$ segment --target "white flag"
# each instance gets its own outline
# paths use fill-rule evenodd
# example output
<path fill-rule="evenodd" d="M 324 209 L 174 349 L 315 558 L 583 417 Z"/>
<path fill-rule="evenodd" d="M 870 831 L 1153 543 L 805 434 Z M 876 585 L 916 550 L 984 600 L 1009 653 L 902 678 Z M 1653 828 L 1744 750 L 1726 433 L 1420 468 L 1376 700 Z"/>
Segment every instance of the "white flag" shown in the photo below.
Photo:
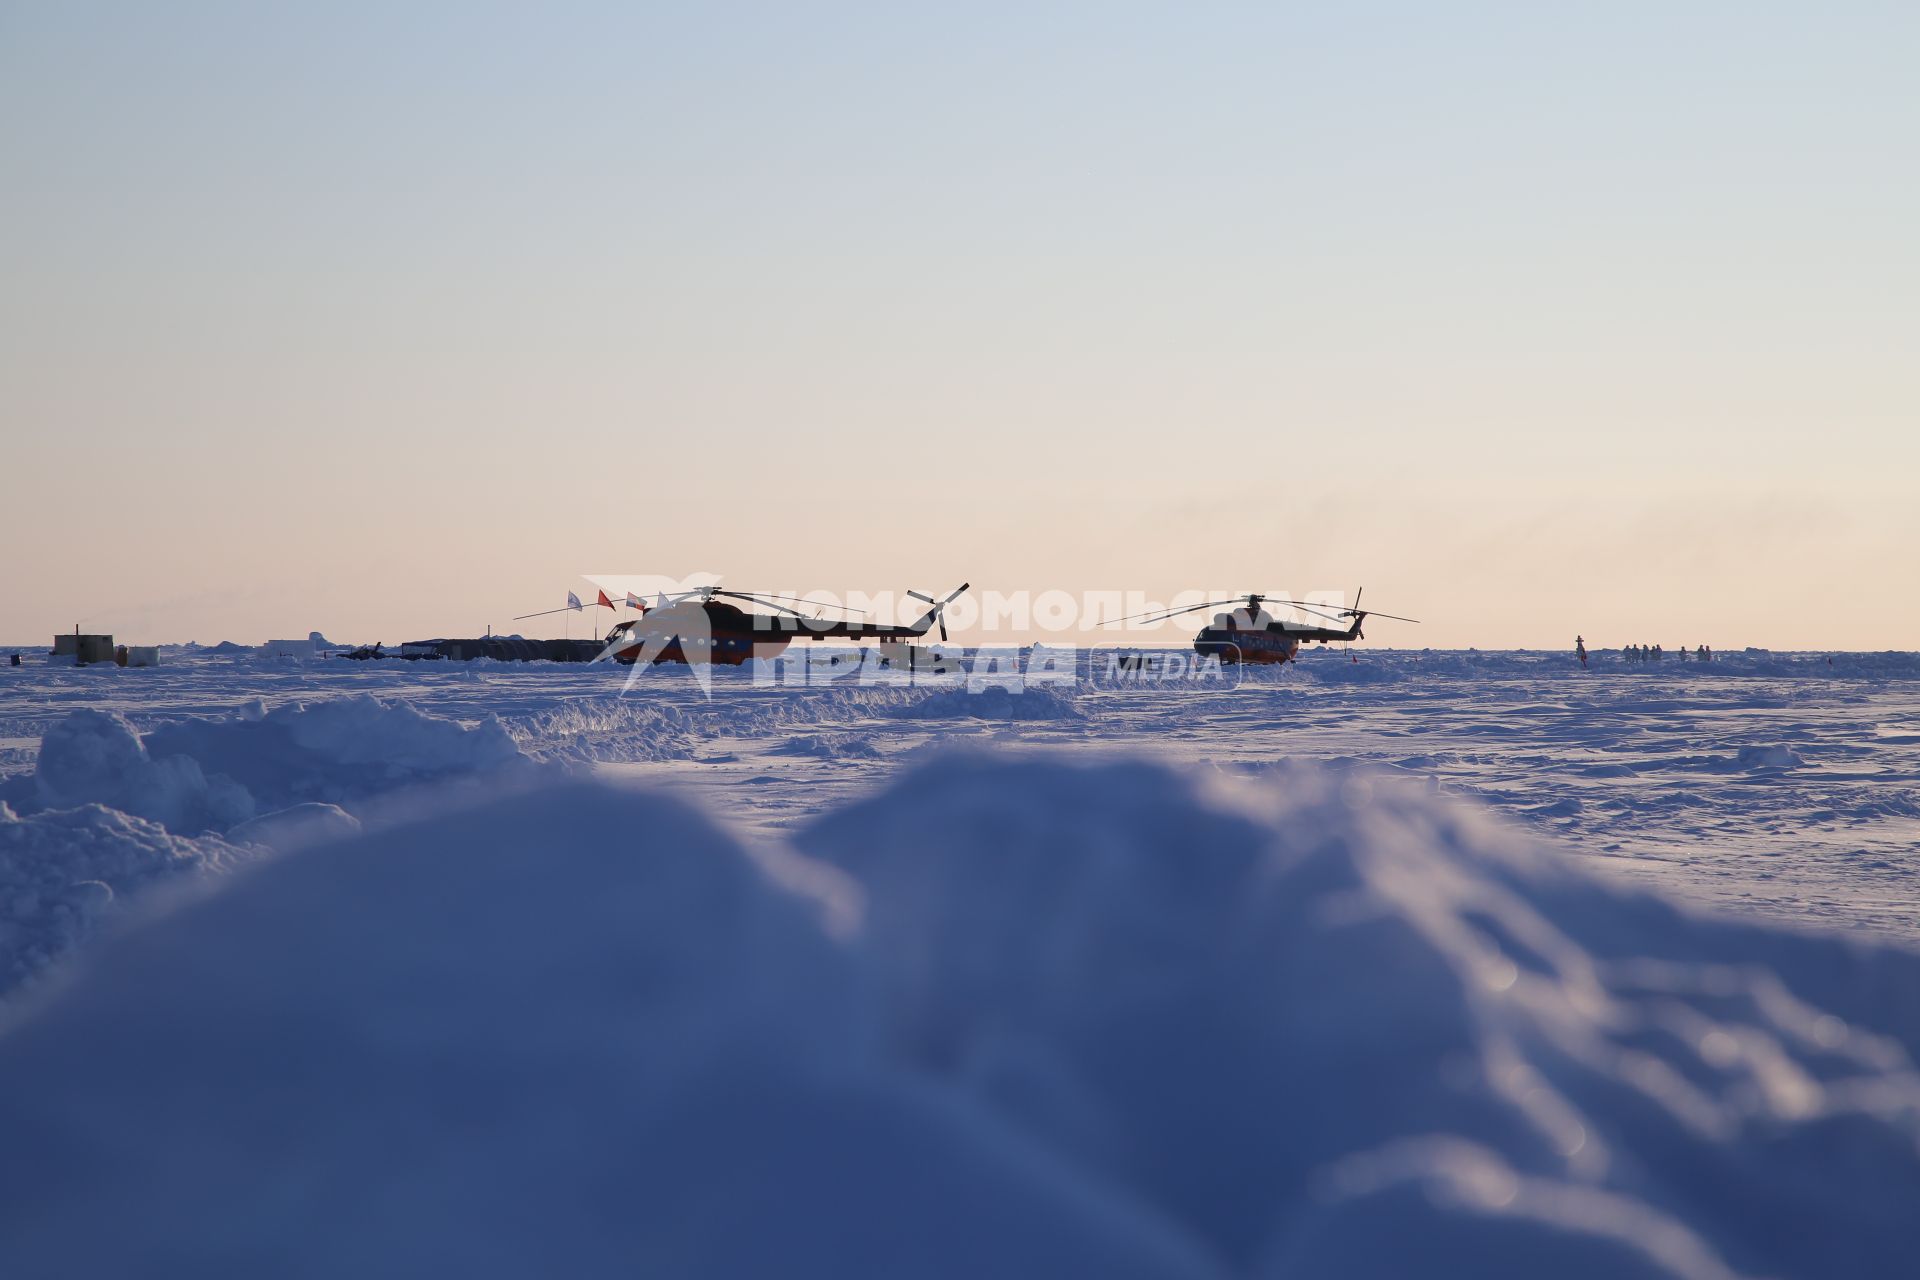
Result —
<path fill-rule="evenodd" d="M 567 595 L 567 607 L 573 610 L 580 610 L 584 607 L 578 596 L 573 592 L 569 591 Z"/>

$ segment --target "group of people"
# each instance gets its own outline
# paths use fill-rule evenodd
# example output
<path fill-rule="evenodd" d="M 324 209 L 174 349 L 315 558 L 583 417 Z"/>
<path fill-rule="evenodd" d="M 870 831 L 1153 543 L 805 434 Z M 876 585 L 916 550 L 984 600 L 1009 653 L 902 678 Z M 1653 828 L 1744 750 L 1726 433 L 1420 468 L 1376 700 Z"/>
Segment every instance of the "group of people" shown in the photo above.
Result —
<path fill-rule="evenodd" d="M 1666 653 L 1660 645 L 1633 645 L 1625 647 L 1622 651 L 1623 660 L 1629 662 L 1661 661 Z M 1589 655 L 1582 636 L 1576 636 L 1576 657 L 1583 668 L 1588 665 Z M 1709 646 L 1701 645 L 1693 652 L 1696 661 L 1712 661 L 1712 652 Z M 1689 655 L 1684 646 L 1676 651 L 1678 660 L 1685 661 Z"/>
<path fill-rule="evenodd" d="M 1633 662 L 1660 661 L 1668 654 L 1661 646 L 1657 644 L 1651 646 L 1639 645 L 1630 645 L 1622 650 L 1624 661 Z M 1700 644 L 1693 653 L 1694 659 L 1698 661 L 1712 661 L 1712 650 L 1707 646 Z M 1689 651 L 1683 646 L 1673 652 L 1679 661 L 1688 661 Z"/>

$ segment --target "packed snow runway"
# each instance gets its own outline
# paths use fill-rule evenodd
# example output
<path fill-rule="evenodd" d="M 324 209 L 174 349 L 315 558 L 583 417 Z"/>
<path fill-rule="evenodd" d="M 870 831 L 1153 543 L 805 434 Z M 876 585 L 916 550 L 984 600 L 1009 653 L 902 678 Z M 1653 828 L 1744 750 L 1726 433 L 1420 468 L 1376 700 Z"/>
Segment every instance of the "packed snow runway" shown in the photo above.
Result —
<path fill-rule="evenodd" d="M 158 669 L 0 667 L 0 1270 L 9 1275 L 237 1274 L 1068 1277 L 1090 1280 L 1397 1280 L 1408 1275 L 1686 1280 L 1907 1275 L 1920 1244 L 1919 657 L 1739 655 L 1706 667 L 1577 667 L 1547 654 L 1324 653 L 1233 687 L 860 688 L 827 653 L 805 688 L 757 687 L 747 672 L 718 672 L 710 702 L 680 669 L 645 672 L 547 665 L 294 661 L 178 651 Z"/>

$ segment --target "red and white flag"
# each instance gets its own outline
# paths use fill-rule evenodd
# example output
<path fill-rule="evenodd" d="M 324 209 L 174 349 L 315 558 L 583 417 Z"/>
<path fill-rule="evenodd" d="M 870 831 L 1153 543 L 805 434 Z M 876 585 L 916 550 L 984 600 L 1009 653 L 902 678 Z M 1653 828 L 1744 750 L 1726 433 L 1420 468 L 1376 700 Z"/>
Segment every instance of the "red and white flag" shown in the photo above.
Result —
<path fill-rule="evenodd" d="M 640 601 L 634 593 L 629 591 L 626 596 L 626 605 L 628 609 L 644 612 L 646 606 Z"/>

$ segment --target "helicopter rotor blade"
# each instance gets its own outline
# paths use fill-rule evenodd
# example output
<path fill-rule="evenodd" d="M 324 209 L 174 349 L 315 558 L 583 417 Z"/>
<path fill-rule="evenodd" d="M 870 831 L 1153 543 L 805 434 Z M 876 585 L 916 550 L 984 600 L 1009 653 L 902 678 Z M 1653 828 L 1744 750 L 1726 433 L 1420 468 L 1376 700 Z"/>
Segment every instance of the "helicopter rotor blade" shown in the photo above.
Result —
<path fill-rule="evenodd" d="M 772 600 L 763 598 L 755 594 L 728 590 L 715 589 L 712 594 L 756 603 L 794 617 L 805 619 L 805 615 L 796 610 Z"/>
<path fill-rule="evenodd" d="M 651 598 L 641 602 L 643 610 L 672 607 L 685 602 L 696 600 L 706 601 L 711 599 L 715 589 L 702 587 L 680 592 L 655 592 Z"/>
<path fill-rule="evenodd" d="M 915 634 L 923 634 L 930 624 L 937 624 L 942 643 L 948 642 L 948 631 L 944 616 L 945 610 L 953 601 L 970 588 L 970 583 L 964 583 L 939 600 L 928 594 L 909 589 L 904 593 L 909 597 L 927 603 L 930 607 L 926 614 L 914 625 L 919 629 Z"/>
<path fill-rule="evenodd" d="M 865 610 L 804 597 L 793 596 L 776 593 L 758 592 L 760 593 L 748 593 L 762 599 L 791 601 L 821 609 L 832 609 L 840 612 L 867 615 Z"/>
<path fill-rule="evenodd" d="M 1244 603 L 1244 597 L 1237 597 L 1231 600 L 1208 602 L 1171 610 L 1155 611 L 1107 621 L 1099 625 L 1106 626 L 1113 626 L 1136 621 L 1156 621 L 1206 609 Z"/>
<path fill-rule="evenodd" d="M 1106 621 L 1099 625 L 1110 627 L 1136 622 L 1148 624 L 1213 607 L 1236 603 L 1231 601 L 1210 602 L 1184 608 L 1134 615 Z"/>
<path fill-rule="evenodd" d="M 948 631 L 944 616 L 947 606 L 957 599 L 970 588 L 970 582 L 963 582 L 946 596 L 940 600 L 935 607 L 942 643 L 948 642 Z"/>
<path fill-rule="evenodd" d="M 1356 591 L 1353 606 L 1339 611 L 1336 619 L 1349 619 L 1360 616 L 1386 618 L 1415 624 L 1419 624 L 1420 620 L 1390 614 L 1374 610 L 1363 610 L 1359 608 L 1362 589 Z M 1325 607 L 1294 600 L 1277 597 L 1263 597 L 1263 601 L 1267 603 L 1288 605 L 1328 617 L 1336 617 L 1326 611 Z"/>
<path fill-rule="evenodd" d="M 1273 604 L 1290 606 L 1329 620 L 1338 622 L 1344 617 L 1351 617 L 1351 611 L 1337 615 L 1319 606 L 1299 601 L 1275 597 L 1263 597 L 1263 604 Z"/>

